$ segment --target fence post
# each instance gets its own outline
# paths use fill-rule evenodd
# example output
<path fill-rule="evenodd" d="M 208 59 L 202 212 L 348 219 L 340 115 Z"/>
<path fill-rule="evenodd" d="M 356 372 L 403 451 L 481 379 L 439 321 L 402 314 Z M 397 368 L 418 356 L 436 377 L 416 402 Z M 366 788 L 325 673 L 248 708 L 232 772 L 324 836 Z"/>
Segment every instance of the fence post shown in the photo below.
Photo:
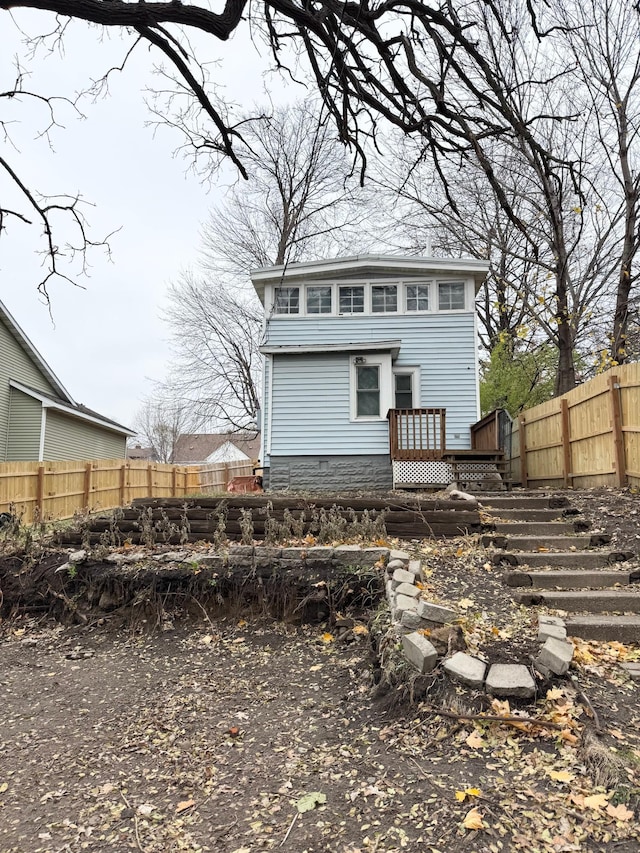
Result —
<path fill-rule="evenodd" d="M 229 467 L 228 463 L 224 463 L 223 474 L 223 491 L 226 491 L 229 481 Z"/>
<path fill-rule="evenodd" d="M 622 417 L 619 392 L 619 383 L 617 375 L 613 374 L 608 377 L 608 382 L 611 405 L 612 419 L 612 433 L 614 456 L 616 486 L 621 487 L 625 486 L 627 482 L 626 469 L 626 460 L 624 442 L 624 438 L 622 428 Z"/>
<path fill-rule="evenodd" d="M 120 506 L 125 506 L 126 502 L 126 484 L 127 464 L 126 462 L 121 465 L 120 470 L 119 497 Z"/>
<path fill-rule="evenodd" d="M 518 418 L 519 424 L 520 456 L 520 474 L 521 486 L 526 489 L 528 485 L 527 472 L 527 460 L 526 455 L 527 451 L 526 442 L 526 437 L 525 416 L 521 414 Z"/>
<path fill-rule="evenodd" d="M 92 484 L 92 463 L 88 462 L 85 466 L 83 499 L 83 507 L 90 511 L 90 496 Z"/>
<path fill-rule="evenodd" d="M 152 465 L 148 463 L 147 470 L 147 487 L 148 497 L 153 497 L 153 478 Z"/>
<path fill-rule="evenodd" d="M 44 488 L 45 466 L 41 463 L 38 467 L 37 476 L 36 508 L 36 512 L 38 516 L 38 520 L 42 520 L 44 517 L 44 512 L 43 508 L 44 502 Z"/>
<path fill-rule="evenodd" d="M 561 408 L 561 424 L 563 457 L 563 479 L 565 489 L 573 485 L 573 478 L 571 472 L 571 448 L 570 431 L 569 408 L 567 399 L 563 397 L 560 402 Z"/>

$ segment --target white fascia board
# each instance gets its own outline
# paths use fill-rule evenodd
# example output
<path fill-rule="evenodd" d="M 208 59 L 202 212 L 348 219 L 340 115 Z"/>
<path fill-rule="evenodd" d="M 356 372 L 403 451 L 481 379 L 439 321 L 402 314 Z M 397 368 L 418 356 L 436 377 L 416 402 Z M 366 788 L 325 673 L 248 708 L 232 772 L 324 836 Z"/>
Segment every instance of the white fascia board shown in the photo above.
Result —
<path fill-rule="evenodd" d="M 266 355 L 287 354 L 309 354 L 335 352 L 390 352 L 393 358 L 397 358 L 402 342 L 398 340 L 385 340 L 381 341 L 371 341 L 344 343 L 306 345 L 269 345 L 260 347 L 260 352 Z"/>
<path fill-rule="evenodd" d="M 260 299 L 264 302 L 264 284 L 301 279 L 313 279 L 332 276 L 339 272 L 353 272 L 355 276 L 368 270 L 383 271 L 393 275 L 414 274 L 430 275 L 449 274 L 474 277 L 476 293 L 489 271 L 489 261 L 465 258 L 439 258 L 373 255 L 364 255 L 355 257 L 295 263 L 257 269 L 251 272 L 251 280 Z"/>
<path fill-rule="evenodd" d="M 9 380 L 10 386 L 23 393 L 41 402 L 44 408 L 60 411 L 81 420 L 89 422 L 100 426 L 111 431 L 128 436 L 136 436 L 136 432 L 124 427 L 119 427 L 114 424 L 84 413 L 74 408 L 56 402 L 50 399 L 47 395 L 37 392 L 30 388 L 14 380 Z"/>
<path fill-rule="evenodd" d="M 10 313 L 4 304 L 0 300 L 0 318 L 4 320 L 22 347 L 30 355 L 58 393 L 68 401 L 71 405 L 75 405 L 76 401 L 72 397 L 57 377 Z"/>

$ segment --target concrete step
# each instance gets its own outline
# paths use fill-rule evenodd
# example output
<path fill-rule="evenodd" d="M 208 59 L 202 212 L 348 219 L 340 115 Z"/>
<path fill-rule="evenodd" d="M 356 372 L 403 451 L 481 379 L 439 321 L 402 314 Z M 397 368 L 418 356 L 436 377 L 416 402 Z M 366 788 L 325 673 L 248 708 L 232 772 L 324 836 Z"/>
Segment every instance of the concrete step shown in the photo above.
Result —
<path fill-rule="evenodd" d="M 510 520 L 522 522 L 546 522 L 561 521 L 565 518 L 563 509 L 546 509 L 540 508 L 536 509 L 516 508 L 491 508 L 485 507 L 481 510 L 495 518 L 497 524 L 501 520 Z"/>
<path fill-rule="evenodd" d="M 565 620 L 567 635 L 591 640 L 627 643 L 640 643 L 640 617 L 636 616 L 594 615 L 586 615 L 582 616 L 575 616 Z"/>
<path fill-rule="evenodd" d="M 574 589 L 581 589 L 590 588 L 597 589 L 622 585 L 628 585 L 637 581 L 640 572 L 596 570 L 597 571 L 583 570 L 568 571 L 560 570 L 552 570 L 543 572 L 527 572 L 521 571 L 509 572 L 504 576 L 503 581 L 509 587 L 530 587 L 536 589 L 549 589 L 553 588 Z"/>
<path fill-rule="evenodd" d="M 611 536 L 603 534 L 585 535 L 576 535 L 555 536 L 549 535 L 543 536 L 511 535 L 507 536 L 500 534 L 485 534 L 482 538 L 482 543 L 485 547 L 492 545 L 497 548 L 529 552 L 537 552 L 543 549 L 543 551 L 584 550 L 588 548 L 600 547 L 609 543 Z"/>
<path fill-rule="evenodd" d="M 515 593 L 514 599 L 519 603 L 526 606 L 537 606 L 541 605 L 551 608 L 574 612 L 580 611 L 592 613 L 640 613 L 640 591 L 621 590 L 571 591 L 552 591 L 540 590 Z"/>
<path fill-rule="evenodd" d="M 521 495 L 516 495 L 512 493 L 508 495 L 495 494 L 481 494 L 473 493 L 483 508 L 500 509 L 562 509 L 570 507 L 570 501 L 566 496 L 558 495 L 543 495 L 539 496 Z"/>
<path fill-rule="evenodd" d="M 515 535 L 547 536 L 566 535 L 585 532 L 589 528 L 589 524 L 584 520 L 577 521 L 558 521 L 536 522 L 531 521 L 495 522 L 495 532 L 506 536 Z"/>
<path fill-rule="evenodd" d="M 525 566 L 536 568 L 557 567 L 561 568 L 590 569 L 604 568 L 631 559 L 634 555 L 629 552 L 601 551 L 539 552 L 520 552 L 498 551 L 492 555 L 492 562 L 497 565 L 503 564 L 515 566 Z"/>

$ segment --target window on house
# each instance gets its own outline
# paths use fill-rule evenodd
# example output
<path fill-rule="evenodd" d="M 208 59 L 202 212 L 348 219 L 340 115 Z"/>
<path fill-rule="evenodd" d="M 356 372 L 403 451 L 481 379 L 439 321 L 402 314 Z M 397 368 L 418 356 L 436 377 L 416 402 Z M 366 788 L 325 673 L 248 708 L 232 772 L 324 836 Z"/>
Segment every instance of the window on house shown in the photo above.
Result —
<path fill-rule="evenodd" d="M 374 285 L 372 288 L 372 313 L 397 312 L 397 285 Z"/>
<path fill-rule="evenodd" d="M 406 308 L 407 312 L 425 311 L 429 311 L 429 296 L 430 286 L 427 284 L 418 284 L 414 285 L 407 285 L 406 290 Z"/>
<path fill-rule="evenodd" d="M 438 286 L 439 300 L 439 310 L 465 310 L 465 286 L 464 282 L 440 282 Z"/>
<path fill-rule="evenodd" d="M 359 365 L 355 367 L 356 373 L 356 417 L 380 417 L 380 367 L 376 365 L 361 366 Z"/>
<path fill-rule="evenodd" d="M 299 314 L 299 287 L 277 287 L 275 290 L 274 314 Z"/>
<path fill-rule="evenodd" d="M 331 303 L 331 286 L 313 286 L 306 289 L 306 306 L 307 314 L 324 314 L 331 313 L 332 306 Z"/>
<path fill-rule="evenodd" d="M 339 305 L 340 313 L 350 314 L 351 313 L 364 313 L 364 286 L 341 286 L 339 289 Z"/>
<path fill-rule="evenodd" d="M 396 409 L 409 409 L 413 408 L 413 377 L 412 373 L 394 373 L 394 405 Z"/>

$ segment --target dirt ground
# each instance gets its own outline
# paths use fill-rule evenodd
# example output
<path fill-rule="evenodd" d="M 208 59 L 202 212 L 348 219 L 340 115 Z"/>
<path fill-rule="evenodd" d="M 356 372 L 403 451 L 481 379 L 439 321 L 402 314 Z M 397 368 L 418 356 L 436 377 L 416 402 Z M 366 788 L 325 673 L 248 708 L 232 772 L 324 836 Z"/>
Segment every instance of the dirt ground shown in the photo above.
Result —
<path fill-rule="evenodd" d="M 640 702 L 637 688 L 619 665 L 640 658 L 639 647 L 578 642 L 571 677 L 540 684 L 536 702 L 508 705 L 451 685 L 438 668 L 409 703 L 406 681 L 383 691 L 374 646 L 377 614 L 359 614 L 358 631 L 342 642 L 332 623 L 298 625 L 242 615 L 195 619 L 174 611 L 154 630 L 97 619 L 85 626 L 63 626 L 42 615 L 18 614 L 0 623 L 0 847 L 2 853 L 213 851 L 239 853 L 280 849 L 297 853 L 390 853 L 394 851 L 558 851 L 637 851 L 640 846 Z M 401 543 L 427 567 L 427 583 L 438 600 L 458 607 L 468 649 L 489 659 L 528 663 L 535 646 L 535 619 L 530 611 L 514 606 L 485 550 L 469 536 L 458 540 Z M 617 546 L 640 553 L 639 497 L 631 492 L 598 490 L 571 495 L 595 527 L 615 534 Z M 477 717 L 515 715 L 537 722 L 486 721 Z"/>

